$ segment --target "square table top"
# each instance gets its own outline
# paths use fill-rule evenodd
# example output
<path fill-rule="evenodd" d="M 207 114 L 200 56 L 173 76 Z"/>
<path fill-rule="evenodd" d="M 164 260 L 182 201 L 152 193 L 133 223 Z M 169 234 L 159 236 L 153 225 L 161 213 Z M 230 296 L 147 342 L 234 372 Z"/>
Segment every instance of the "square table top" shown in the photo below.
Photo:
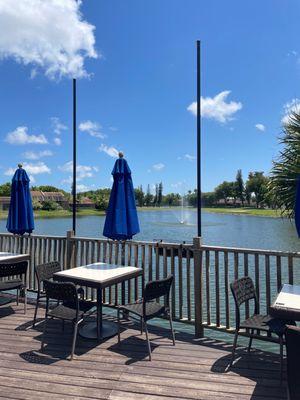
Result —
<path fill-rule="evenodd" d="M 0 264 L 6 264 L 12 262 L 17 262 L 26 261 L 30 260 L 30 255 L 28 254 L 22 254 L 6 252 L 0 252 Z"/>
<path fill-rule="evenodd" d="M 131 266 L 122 266 L 118 265 L 99 262 L 99 263 L 90 264 L 85 266 L 81 266 L 58 272 L 53 275 L 56 280 L 68 280 L 88 286 L 93 287 L 104 287 L 112 285 L 123 281 L 129 279 L 134 278 L 140 276 L 143 272 L 142 268 L 135 267 Z"/>
<path fill-rule="evenodd" d="M 300 286 L 296 285 L 284 284 L 275 301 L 273 305 L 273 307 L 285 309 L 299 310 L 300 312 Z"/>

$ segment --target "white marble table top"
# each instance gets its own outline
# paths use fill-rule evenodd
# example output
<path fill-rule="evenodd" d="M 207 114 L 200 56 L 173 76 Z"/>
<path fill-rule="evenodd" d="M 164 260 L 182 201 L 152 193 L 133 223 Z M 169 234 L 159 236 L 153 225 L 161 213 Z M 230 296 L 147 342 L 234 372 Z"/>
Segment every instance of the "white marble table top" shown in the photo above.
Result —
<path fill-rule="evenodd" d="M 30 259 L 30 255 L 28 254 L 22 254 L 6 252 L 0 252 L 0 264 L 3 263 L 15 262 L 22 261 L 27 261 Z"/>
<path fill-rule="evenodd" d="M 280 292 L 277 297 L 276 301 L 273 305 L 274 307 L 279 308 L 298 310 L 300 311 L 300 286 L 296 285 L 284 284 Z"/>
<path fill-rule="evenodd" d="M 125 280 L 129 277 L 133 275 L 137 276 L 142 274 L 142 269 L 137 267 L 129 266 L 123 266 L 111 264 L 104 263 L 98 262 L 100 263 L 96 263 L 78 267 L 62 271 L 55 274 L 55 277 L 59 277 L 68 278 L 76 280 L 80 280 L 97 284 L 108 284 L 113 281 L 120 280 Z"/>

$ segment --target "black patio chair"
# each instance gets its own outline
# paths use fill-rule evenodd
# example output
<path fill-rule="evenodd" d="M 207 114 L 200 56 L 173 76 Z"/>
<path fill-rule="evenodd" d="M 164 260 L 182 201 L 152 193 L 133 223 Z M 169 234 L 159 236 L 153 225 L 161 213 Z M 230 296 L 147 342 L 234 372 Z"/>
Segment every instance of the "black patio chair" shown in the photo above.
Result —
<path fill-rule="evenodd" d="M 46 300 L 46 294 L 43 288 L 43 281 L 48 280 L 53 280 L 54 273 L 61 271 L 61 264 L 57 261 L 50 262 L 38 265 L 35 266 L 35 274 L 37 281 L 37 294 L 35 310 L 33 322 L 33 327 L 35 327 L 38 309 L 40 302 Z M 94 303 L 84 300 L 84 288 L 78 288 L 78 292 L 80 299 L 80 310 L 86 312 L 90 310 L 90 309 L 94 307 Z M 72 307 L 72 304 L 68 305 Z"/>
<path fill-rule="evenodd" d="M 121 311 L 133 314 L 140 318 L 141 326 L 141 334 L 145 330 L 149 356 L 149 360 L 151 361 L 151 347 L 148 334 L 147 321 L 154 318 L 162 316 L 167 316 L 169 319 L 172 336 L 173 345 L 175 345 L 175 336 L 172 321 L 172 316 L 170 304 L 170 291 L 173 281 L 173 276 L 171 275 L 164 279 L 148 282 L 145 287 L 142 299 L 135 303 L 124 305 L 118 307 L 118 342 L 120 345 L 120 313 Z M 155 300 L 164 296 L 164 305 L 157 302 Z"/>
<path fill-rule="evenodd" d="M 8 278 L 8 279 L 0 281 L 0 292 L 4 291 L 17 290 L 16 301 L 19 306 L 19 300 L 20 294 L 24 299 L 24 314 L 26 314 L 27 304 L 27 296 L 26 277 L 28 265 L 28 261 L 23 261 L 23 262 L 4 264 L 1 265 L 0 270 L 0 278 Z M 23 278 L 24 276 L 24 282 Z"/>
<path fill-rule="evenodd" d="M 230 363 L 230 368 L 232 365 L 234 360 L 238 337 L 240 329 L 246 329 L 250 331 L 249 336 L 250 336 L 248 348 L 248 352 L 250 352 L 253 338 L 260 339 L 259 335 L 254 335 L 255 331 L 262 331 L 266 332 L 270 335 L 265 337 L 262 339 L 272 342 L 279 342 L 280 348 L 280 375 L 282 379 L 283 355 L 284 336 L 285 334 L 287 324 L 295 325 L 294 321 L 280 319 L 271 317 L 270 315 L 263 315 L 258 313 L 259 305 L 255 288 L 252 279 L 249 277 L 243 277 L 236 280 L 230 284 L 231 289 L 235 303 L 236 315 L 236 327 L 233 345 L 232 355 Z M 250 300 L 254 300 L 254 314 L 243 321 L 240 320 L 240 306 L 245 303 L 249 304 Z M 271 336 L 273 333 L 277 335 L 278 339 Z"/>
<path fill-rule="evenodd" d="M 73 358 L 77 336 L 78 326 L 83 320 L 86 313 L 80 310 L 80 302 L 78 290 L 73 282 L 57 282 L 48 280 L 44 280 L 44 287 L 46 298 L 46 308 L 44 326 L 42 341 L 41 346 L 41 352 L 44 348 L 45 335 L 48 321 L 48 319 L 59 319 L 63 321 L 68 321 L 72 323 L 74 327 L 71 355 L 71 361 Z M 57 300 L 57 305 L 50 309 L 50 300 Z"/>
<path fill-rule="evenodd" d="M 300 328 L 293 326 L 288 326 L 285 334 L 286 338 L 287 358 L 287 378 L 288 400 L 298 400 L 300 397 L 300 370 L 299 366 L 300 354 Z"/>

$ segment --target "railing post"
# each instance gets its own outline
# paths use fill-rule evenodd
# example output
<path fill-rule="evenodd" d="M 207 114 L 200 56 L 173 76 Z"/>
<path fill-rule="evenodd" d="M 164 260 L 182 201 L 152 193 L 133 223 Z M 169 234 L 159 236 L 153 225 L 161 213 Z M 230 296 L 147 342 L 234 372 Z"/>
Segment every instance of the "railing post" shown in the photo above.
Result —
<path fill-rule="evenodd" d="M 74 242 L 72 239 L 74 236 L 74 231 L 72 230 L 68 231 L 67 232 L 67 239 L 66 262 L 66 269 L 68 269 L 72 268 L 76 266 L 75 263 L 76 263 L 75 258 L 75 249 Z"/>
<path fill-rule="evenodd" d="M 203 319 L 202 311 L 203 295 L 203 281 L 202 258 L 203 253 L 201 249 L 202 241 L 201 237 L 195 237 L 193 240 L 194 264 L 194 293 L 195 315 L 195 337 L 199 338 L 204 336 Z"/>

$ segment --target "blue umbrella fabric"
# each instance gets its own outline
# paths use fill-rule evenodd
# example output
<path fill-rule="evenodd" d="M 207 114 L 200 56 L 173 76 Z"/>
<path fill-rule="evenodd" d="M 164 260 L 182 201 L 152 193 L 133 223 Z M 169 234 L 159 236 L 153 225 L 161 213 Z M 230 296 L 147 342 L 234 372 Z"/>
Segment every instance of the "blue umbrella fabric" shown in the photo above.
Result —
<path fill-rule="evenodd" d="M 114 182 L 112 188 L 104 226 L 103 234 L 104 236 L 114 240 L 125 240 L 132 239 L 133 235 L 137 234 L 140 230 L 136 207 L 135 197 L 132 179 L 131 176 L 131 171 L 122 153 L 119 153 L 119 158 L 115 163 L 112 173 Z"/>
<path fill-rule="evenodd" d="M 22 235 L 25 233 L 31 233 L 34 229 L 34 219 L 33 212 L 31 195 L 29 185 L 30 180 L 25 170 L 24 170 L 20 164 L 19 167 L 16 171 L 14 175 L 12 180 L 11 195 L 10 205 L 6 228 L 10 233 Z"/>
<path fill-rule="evenodd" d="M 295 209 L 294 208 L 295 219 L 295 223 L 298 235 L 300 238 L 300 175 L 298 178 L 296 190 Z"/>

